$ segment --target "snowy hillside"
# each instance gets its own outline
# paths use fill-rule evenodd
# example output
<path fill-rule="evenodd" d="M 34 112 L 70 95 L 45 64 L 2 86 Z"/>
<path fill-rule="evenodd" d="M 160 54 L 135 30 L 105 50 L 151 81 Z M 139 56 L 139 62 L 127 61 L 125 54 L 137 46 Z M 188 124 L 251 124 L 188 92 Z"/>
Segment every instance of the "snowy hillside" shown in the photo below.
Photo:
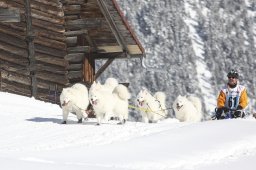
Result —
<path fill-rule="evenodd" d="M 67 125 L 60 124 L 62 117 L 61 109 L 56 105 L 51 104 L 21 96 L 0 92 L 0 115 L 2 121 L 0 125 L 0 159 L 1 169 L 8 170 L 18 170 L 22 169 L 31 170 L 54 170 L 58 169 L 65 170 L 78 170 L 82 169 L 99 170 L 153 170 L 151 169 L 164 170 L 168 169 L 177 170 L 185 170 L 189 169 L 204 170 L 224 170 L 228 169 L 237 170 L 245 169 L 252 170 L 256 168 L 255 164 L 256 156 L 256 137 L 255 132 L 256 126 L 256 122 L 255 118 L 217 121 L 207 121 L 199 123 L 181 123 L 174 119 L 168 119 L 156 124 L 150 124 L 129 121 L 124 125 L 117 125 L 115 121 L 106 122 L 100 126 L 95 126 L 96 120 L 92 119 L 77 125 L 75 116 L 71 114 Z"/>
<path fill-rule="evenodd" d="M 231 0 L 220 1 L 204 0 L 161 0 L 157 1 L 147 0 L 117 0 L 123 10 L 125 15 L 130 22 L 143 45 L 146 51 L 146 57 L 142 63 L 138 60 L 129 60 L 115 61 L 102 76 L 103 81 L 107 77 L 113 76 L 117 78 L 122 82 L 129 82 L 132 93 L 135 96 L 143 85 L 153 92 L 160 91 L 166 92 L 167 96 L 167 105 L 170 106 L 178 94 L 184 95 L 193 94 L 201 97 L 204 104 L 204 112 L 208 114 L 214 111 L 217 96 L 219 91 L 227 81 L 226 74 L 232 68 L 237 69 L 240 73 L 241 77 L 240 82 L 248 88 L 248 94 L 251 100 L 249 108 L 250 111 L 256 110 L 256 70 L 256 5 L 255 0 L 241 0 L 237 1 Z"/>

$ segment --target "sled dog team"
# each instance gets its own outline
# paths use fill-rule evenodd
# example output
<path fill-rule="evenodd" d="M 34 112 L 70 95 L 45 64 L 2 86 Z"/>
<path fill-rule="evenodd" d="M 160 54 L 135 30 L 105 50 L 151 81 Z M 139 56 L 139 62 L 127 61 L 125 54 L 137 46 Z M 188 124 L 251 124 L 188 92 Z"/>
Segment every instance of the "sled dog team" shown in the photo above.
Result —
<path fill-rule="evenodd" d="M 67 123 L 67 119 L 70 112 L 75 113 L 78 119 L 78 123 L 82 123 L 83 118 L 87 119 L 88 115 L 86 111 L 90 103 L 92 105 L 97 121 L 97 125 L 101 124 L 103 120 L 108 120 L 112 117 L 117 117 L 119 121 L 118 125 L 119 124 L 124 124 L 128 118 L 129 100 L 131 97 L 127 87 L 121 84 L 114 78 L 108 78 L 103 85 L 99 82 L 95 82 L 90 86 L 89 92 L 85 85 L 78 83 L 68 88 L 64 88 L 60 96 L 60 102 L 62 109 L 63 115 L 63 119 L 62 123 L 65 124 Z M 166 96 L 164 92 L 156 92 L 153 96 L 146 88 L 142 88 L 137 95 L 134 108 L 140 112 L 142 117 L 142 121 L 147 123 L 156 122 L 163 119 L 167 118 L 168 113 L 168 109 L 165 102 Z M 194 122 L 201 121 L 202 117 L 202 111 L 201 113 L 202 105 L 200 99 L 196 97 L 192 97 L 178 96 L 171 107 L 174 109 L 176 118 L 180 121 L 189 121 Z"/>

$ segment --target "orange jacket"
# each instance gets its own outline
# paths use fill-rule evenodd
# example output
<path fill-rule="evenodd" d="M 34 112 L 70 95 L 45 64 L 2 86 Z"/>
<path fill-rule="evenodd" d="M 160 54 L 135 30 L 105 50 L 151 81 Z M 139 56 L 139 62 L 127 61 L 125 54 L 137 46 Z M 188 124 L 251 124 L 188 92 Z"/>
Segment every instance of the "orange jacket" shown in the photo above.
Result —
<path fill-rule="evenodd" d="M 245 109 L 245 108 L 248 104 L 248 99 L 247 92 L 245 87 L 241 85 L 236 85 L 238 86 L 233 89 L 229 89 L 231 88 L 227 87 L 221 90 L 219 95 L 217 99 L 217 106 L 218 108 L 225 107 L 232 108 L 229 105 L 228 101 L 227 100 L 227 96 L 230 92 L 231 91 L 235 92 L 239 94 L 239 100 L 238 104 L 236 104 L 235 108 L 239 105 L 243 108 L 241 109 Z"/>

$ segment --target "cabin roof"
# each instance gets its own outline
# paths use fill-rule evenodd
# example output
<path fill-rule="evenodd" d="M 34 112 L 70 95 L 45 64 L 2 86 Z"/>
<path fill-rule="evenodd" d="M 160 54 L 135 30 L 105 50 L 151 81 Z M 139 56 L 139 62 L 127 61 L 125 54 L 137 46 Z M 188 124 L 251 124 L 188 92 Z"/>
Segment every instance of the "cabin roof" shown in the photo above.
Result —
<path fill-rule="evenodd" d="M 33 25 L 41 27 L 48 27 L 47 30 L 56 32 L 57 33 L 63 33 L 67 38 L 67 48 L 74 46 L 76 42 L 74 32 L 82 31 L 85 35 L 84 45 L 90 48 L 90 52 L 94 53 L 95 58 L 107 58 L 112 56 L 119 57 L 127 57 L 128 54 L 131 57 L 142 57 L 144 54 L 144 50 L 142 46 L 131 27 L 125 18 L 116 1 L 117 0 L 54 0 L 50 1 L 44 0 L 30 0 Z M 0 0 L 0 8 L 19 9 L 24 22 L 24 0 L 14 0 L 12 1 Z M 38 29 L 37 34 L 42 33 Z"/>
<path fill-rule="evenodd" d="M 144 50 L 131 27 L 128 23 L 118 5 L 115 0 L 89 0 L 85 1 L 64 1 L 63 5 L 64 9 L 66 24 L 66 32 L 79 30 L 84 29 L 86 30 L 86 40 L 85 45 L 88 45 L 94 53 L 99 54 L 94 56 L 97 58 L 111 57 L 112 55 L 116 57 L 118 52 L 120 57 L 126 57 L 128 53 L 128 55 L 132 57 L 140 57 L 144 55 Z M 66 13 L 74 14 L 77 9 L 79 12 L 79 19 L 73 19 L 69 18 L 70 15 Z M 105 53 L 109 55 L 101 55 Z M 65 12 L 66 9 L 69 12 Z"/>

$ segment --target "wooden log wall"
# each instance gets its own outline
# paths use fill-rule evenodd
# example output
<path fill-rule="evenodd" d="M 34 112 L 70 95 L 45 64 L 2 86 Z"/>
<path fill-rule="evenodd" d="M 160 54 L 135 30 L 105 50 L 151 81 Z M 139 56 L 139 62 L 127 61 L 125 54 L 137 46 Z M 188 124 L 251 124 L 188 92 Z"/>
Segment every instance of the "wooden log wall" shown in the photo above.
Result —
<path fill-rule="evenodd" d="M 36 98 L 46 101 L 54 102 L 58 102 L 58 96 L 62 90 L 62 88 L 69 84 L 69 78 L 73 76 L 68 74 L 67 68 L 69 63 L 64 59 L 67 54 L 66 36 L 64 35 L 65 29 L 65 23 L 63 7 L 59 0 L 53 0 L 49 1 L 41 0 L 30 0 L 32 23 L 32 30 L 30 34 L 34 36 L 33 42 L 34 44 L 35 72 L 37 91 Z M 1 79 L 1 86 L 0 84 L 1 91 L 6 91 L 27 96 L 31 96 L 31 73 L 29 69 L 30 62 L 29 57 L 27 40 L 29 37 L 27 37 L 25 1 L 23 0 L 1 0 L 0 7 L 18 9 L 21 15 L 21 21 L 16 23 L 0 22 L 0 57 Z"/>
<path fill-rule="evenodd" d="M 94 71 L 95 67 L 94 64 L 94 60 L 90 58 L 91 47 L 93 44 L 86 40 L 90 39 L 88 30 L 92 29 L 96 29 L 101 26 L 102 20 L 102 15 L 100 19 L 95 19 L 95 14 L 92 15 L 92 9 L 94 9 L 97 3 L 95 0 L 76 0 L 78 1 L 70 0 L 64 0 L 63 4 L 65 23 L 65 27 L 66 31 L 65 34 L 67 38 L 66 40 L 67 46 L 67 54 L 65 58 L 69 63 L 68 68 L 69 76 L 69 80 L 71 83 L 81 81 L 83 81 L 89 84 L 94 80 Z M 87 18 L 83 17 L 84 9 L 86 7 L 86 11 L 91 17 Z M 94 12 L 100 11 L 97 8 Z"/>
<path fill-rule="evenodd" d="M 12 20 L 17 22 L 0 22 L 0 90 L 28 96 L 33 96 L 44 101 L 58 102 L 59 96 L 63 88 L 77 82 L 83 81 L 88 84 L 98 77 L 111 62 L 116 58 L 126 57 L 126 52 L 130 53 L 139 54 L 140 50 L 137 45 L 137 41 L 131 36 L 131 32 L 125 23 L 117 8 L 114 0 L 16 0 L 0 0 L 0 8 L 15 10 L 15 14 L 19 11 L 18 19 Z M 104 66 L 95 73 L 95 59 L 108 59 Z M 25 7 L 29 2 L 30 8 Z M 7 21 L 3 16 L 2 21 Z M 132 48 L 127 47 L 129 44 Z M 27 14 L 31 12 L 31 16 Z"/>

